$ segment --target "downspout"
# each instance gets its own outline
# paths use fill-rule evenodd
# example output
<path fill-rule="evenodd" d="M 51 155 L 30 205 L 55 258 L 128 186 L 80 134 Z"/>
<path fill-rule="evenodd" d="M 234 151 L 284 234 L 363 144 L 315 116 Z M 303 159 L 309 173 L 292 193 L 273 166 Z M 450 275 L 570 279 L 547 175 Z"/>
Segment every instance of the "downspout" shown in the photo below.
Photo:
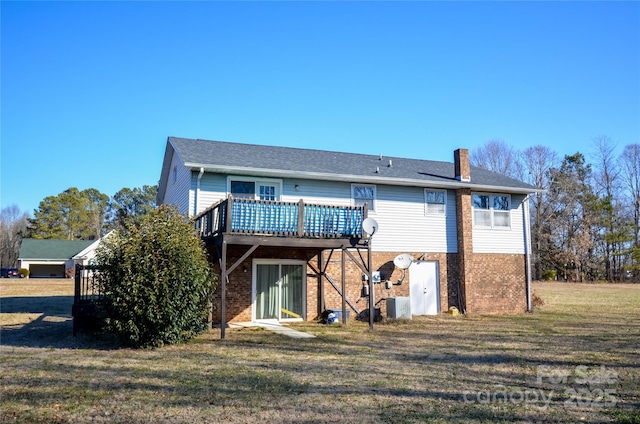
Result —
<path fill-rule="evenodd" d="M 202 166 L 199 171 L 199 173 L 197 177 L 196 189 L 195 193 L 194 206 L 193 216 L 196 216 L 198 213 L 198 202 L 200 190 L 200 185 L 201 179 L 204 173 L 204 169 Z"/>
<path fill-rule="evenodd" d="M 530 226 L 530 221 L 529 200 L 530 194 L 528 194 L 523 201 L 524 234 L 525 240 L 525 263 L 526 285 L 526 290 L 527 312 L 532 312 L 531 278 L 531 262 L 530 255 L 531 249 Z"/>

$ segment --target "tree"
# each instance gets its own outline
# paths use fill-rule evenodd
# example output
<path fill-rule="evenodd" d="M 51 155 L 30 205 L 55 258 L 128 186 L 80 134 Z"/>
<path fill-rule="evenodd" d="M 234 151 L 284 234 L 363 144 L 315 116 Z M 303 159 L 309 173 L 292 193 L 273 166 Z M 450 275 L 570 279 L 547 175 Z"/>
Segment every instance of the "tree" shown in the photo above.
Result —
<path fill-rule="evenodd" d="M 635 270 L 640 269 L 640 238 L 640 144 L 630 144 L 625 147 L 619 159 L 621 171 L 621 179 L 626 197 L 624 202 L 627 216 L 629 216 L 628 224 L 630 228 L 632 242 L 630 260 L 633 262 L 628 265 L 629 269 Z"/>
<path fill-rule="evenodd" d="M 539 279 L 543 277 L 543 273 L 555 269 L 550 259 L 553 255 L 550 234 L 549 221 L 552 211 L 547 192 L 540 192 L 531 195 L 532 237 L 532 261 L 534 273 L 534 278 Z M 551 170 L 558 167 L 559 161 L 557 153 L 547 147 L 538 145 L 526 149 L 521 156 L 524 169 L 525 181 L 538 188 L 548 191 L 551 179 Z"/>
<path fill-rule="evenodd" d="M 620 280 L 622 276 L 621 256 L 625 245 L 629 240 L 628 226 L 623 216 L 620 199 L 621 185 L 620 177 L 621 171 L 614 153 L 616 145 L 608 136 L 600 136 L 593 139 L 595 165 L 594 180 L 596 193 L 600 199 L 599 210 L 601 217 L 601 230 L 596 234 L 597 238 L 595 242 L 599 244 L 599 248 L 602 254 L 602 261 L 604 265 L 604 278 L 608 281 Z"/>
<path fill-rule="evenodd" d="M 203 243 L 197 236 L 192 222 L 178 213 L 176 208 L 164 205 L 141 216 L 139 220 L 126 220 L 123 227 L 104 238 L 95 258 L 100 270 L 100 289 L 104 296 L 101 308 L 107 330 L 118 337 L 123 343 L 137 347 L 155 347 L 188 339 L 206 329 L 211 296 L 215 287 L 215 281 L 208 262 Z"/>
<path fill-rule="evenodd" d="M 27 230 L 29 214 L 25 212 L 21 212 L 17 205 L 12 205 L 2 209 L 0 213 L 0 265 L 4 266 L 12 267 L 16 266 L 22 239 Z"/>
<path fill-rule="evenodd" d="M 482 146 L 472 151 L 470 155 L 470 161 L 472 165 L 476 166 L 508 176 L 522 180 L 523 178 L 523 168 L 518 151 L 510 146 L 502 140 L 489 140 Z"/>
<path fill-rule="evenodd" d="M 591 184 L 592 174 L 591 165 L 587 164 L 584 157 L 580 152 L 570 156 L 565 156 L 560 168 L 551 170 L 551 182 L 549 192 L 549 200 L 553 209 L 549 219 L 549 226 L 551 241 L 554 245 L 551 250 L 556 254 L 550 259 L 557 270 L 561 272 L 565 279 L 573 278 L 579 281 L 594 278 L 597 270 L 597 259 L 594 255 L 595 236 L 594 231 L 598 218 L 597 207 L 598 209 L 597 197 L 594 193 Z M 567 273 L 574 273 L 573 277 Z"/>
<path fill-rule="evenodd" d="M 106 209 L 109 197 L 92 188 L 81 191 L 73 187 L 55 196 L 49 196 L 40 202 L 39 207 L 34 212 L 34 216 L 30 221 L 29 236 L 34 238 L 47 239 L 90 240 L 100 238 L 103 233 L 102 228 Z"/>
<path fill-rule="evenodd" d="M 137 187 L 132 189 L 124 188 L 119 191 L 110 199 L 107 214 L 108 226 L 110 229 L 118 227 L 123 227 L 128 219 L 137 219 L 156 208 L 157 186 L 144 185 L 142 188 Z"/>

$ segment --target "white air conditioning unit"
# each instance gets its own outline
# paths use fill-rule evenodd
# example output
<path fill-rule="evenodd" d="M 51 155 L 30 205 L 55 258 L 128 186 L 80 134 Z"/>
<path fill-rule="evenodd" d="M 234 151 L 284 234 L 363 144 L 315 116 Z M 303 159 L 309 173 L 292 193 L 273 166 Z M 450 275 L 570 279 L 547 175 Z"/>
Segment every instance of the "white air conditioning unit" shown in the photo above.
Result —
<path fill-rule="evenodd" d="M 390 297 L 386 299 L 387 317 L 394 319 L 412 319 L 410 297 Z"/>

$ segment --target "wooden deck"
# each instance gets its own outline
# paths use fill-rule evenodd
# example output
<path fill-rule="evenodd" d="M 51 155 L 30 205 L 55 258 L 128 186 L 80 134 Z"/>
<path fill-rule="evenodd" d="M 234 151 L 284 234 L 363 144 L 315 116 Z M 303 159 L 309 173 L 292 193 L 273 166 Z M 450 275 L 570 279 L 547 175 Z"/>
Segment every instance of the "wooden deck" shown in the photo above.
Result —
<path fill-rule="evenodd" d="M 334 248 L 349 243 L 354 246 L 362 237 L 362 222 L 367 216 L 367 207 L 352 207 L 311 204 L 302 202 L 285 202 L 244 199 L 235 199 L 230 197 L 213 205 L 195 217 L 195 226 L 203 240 L 209 244 L 220 245 L 223 241 L 229 244 L 254 244 L 275 246 L 279 245 Z"/>

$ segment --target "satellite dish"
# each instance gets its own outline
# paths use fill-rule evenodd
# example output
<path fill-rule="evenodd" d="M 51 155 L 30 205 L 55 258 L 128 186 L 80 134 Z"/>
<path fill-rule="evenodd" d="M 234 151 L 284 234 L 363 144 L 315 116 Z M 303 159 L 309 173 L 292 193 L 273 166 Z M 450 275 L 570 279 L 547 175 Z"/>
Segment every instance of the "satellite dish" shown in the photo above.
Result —
<path fill-rule="evenodd" d="M 401 254 L 395 257 L 393 262 L 396 267 L 400 269 L 404 270 L 408 269 L 413 261 L 413 257 L 411 255 L 404 253 L 406 254 Z"/>
<path fill-rule="evenodd" d="M 376 220 L 372 218 L 368 217 L 368 218 L 364 219 L 362 223 L 362 227 L 369 237 L 373 236 L 373 235 L 378 229 L 378 224 Z"/>

